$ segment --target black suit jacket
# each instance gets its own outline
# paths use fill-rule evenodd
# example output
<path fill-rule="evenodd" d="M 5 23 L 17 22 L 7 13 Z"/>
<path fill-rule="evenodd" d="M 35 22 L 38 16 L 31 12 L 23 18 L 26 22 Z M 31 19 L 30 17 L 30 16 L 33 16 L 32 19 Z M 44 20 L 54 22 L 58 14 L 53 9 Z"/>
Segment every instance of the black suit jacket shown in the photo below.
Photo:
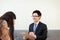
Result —
<path fill-rule="evenodd" d="M 47 28 L 46 24 L 39 22 L 39 23 L 36 29 L 35 34 L 37 37 L 35 40 L 46 40 L 47 36 Z M 33 32 L 34 23 L 30 24 L 29 28 L 29 32 Z"/>

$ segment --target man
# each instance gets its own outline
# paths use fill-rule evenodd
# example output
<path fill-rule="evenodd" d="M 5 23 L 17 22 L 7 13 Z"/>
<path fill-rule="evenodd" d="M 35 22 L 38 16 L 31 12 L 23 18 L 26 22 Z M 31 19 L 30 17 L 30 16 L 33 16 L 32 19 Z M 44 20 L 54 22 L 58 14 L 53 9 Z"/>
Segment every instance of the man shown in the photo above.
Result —
<path fill-rule="evenodd" d="M 36 40 L 46 40 L 47 36 L 47 28 L 46 24 L 45 24 L 41 22 L 40 23 L 41 16 L 41 12 L 39 10 L 35 10 L 34 12 L 33 10 L 32 17 L 34 22 L 31 24 L 30 23 L 29 30 L 29 35 L 34 37 L 35 39 Z"/>

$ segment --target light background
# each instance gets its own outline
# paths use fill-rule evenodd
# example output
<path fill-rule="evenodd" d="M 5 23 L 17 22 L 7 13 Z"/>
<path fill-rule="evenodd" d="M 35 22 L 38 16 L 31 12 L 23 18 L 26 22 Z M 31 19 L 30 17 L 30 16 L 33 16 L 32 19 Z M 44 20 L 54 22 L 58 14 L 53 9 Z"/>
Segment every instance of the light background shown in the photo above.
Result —
<path fill-rule="evenodd" d="M 28 30 L 29 26 L 29 24 L 33 22 L 32 18 L 31 15 L 32 17 L 32 12 L 37 9 L 38 10 L 40 10 L 42 14 L 42 17 L 40 21 L 41 21 L 46 24 L 47 24 L 48 30 L 59 30 L 60 28 L 60 0 L 0 0 L 0 16 L 2 16 L 5 12 L 9 11 L 13 11 L 16 15 L 17 17 L 15 26 L 15 30 Z"/>

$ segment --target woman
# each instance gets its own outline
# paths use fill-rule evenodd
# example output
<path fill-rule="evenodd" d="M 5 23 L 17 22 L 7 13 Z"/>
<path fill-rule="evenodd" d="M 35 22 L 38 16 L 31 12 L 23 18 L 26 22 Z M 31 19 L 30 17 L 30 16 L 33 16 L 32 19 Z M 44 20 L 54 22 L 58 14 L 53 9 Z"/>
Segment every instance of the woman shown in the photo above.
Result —
<path fill-rule="evenodd" d="M 0 19 L 0 40 L 11 40 L 9 35 L 8 26 L 7 22 L 4 20 Z"/>
<path fill-rule="evenodd" d="M 3 16 L 0 17 L 3 19 L 7 21 L 9 29 L 10 36 L 12 40 L 14 40 L 14 24 L 16 17 L 16 15 L 11 11 L 6 12 Z"/>

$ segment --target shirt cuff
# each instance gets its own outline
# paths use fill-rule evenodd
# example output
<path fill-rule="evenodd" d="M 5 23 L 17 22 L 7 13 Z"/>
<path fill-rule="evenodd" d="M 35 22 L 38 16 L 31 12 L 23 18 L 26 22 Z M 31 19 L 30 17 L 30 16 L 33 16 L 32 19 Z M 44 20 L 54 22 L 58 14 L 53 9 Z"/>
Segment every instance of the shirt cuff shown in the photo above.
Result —
<path fill-rule="evenodd" d="M 34 35 L 35 39 L 37 38 L 36 34 L 35 37 Z"/>

